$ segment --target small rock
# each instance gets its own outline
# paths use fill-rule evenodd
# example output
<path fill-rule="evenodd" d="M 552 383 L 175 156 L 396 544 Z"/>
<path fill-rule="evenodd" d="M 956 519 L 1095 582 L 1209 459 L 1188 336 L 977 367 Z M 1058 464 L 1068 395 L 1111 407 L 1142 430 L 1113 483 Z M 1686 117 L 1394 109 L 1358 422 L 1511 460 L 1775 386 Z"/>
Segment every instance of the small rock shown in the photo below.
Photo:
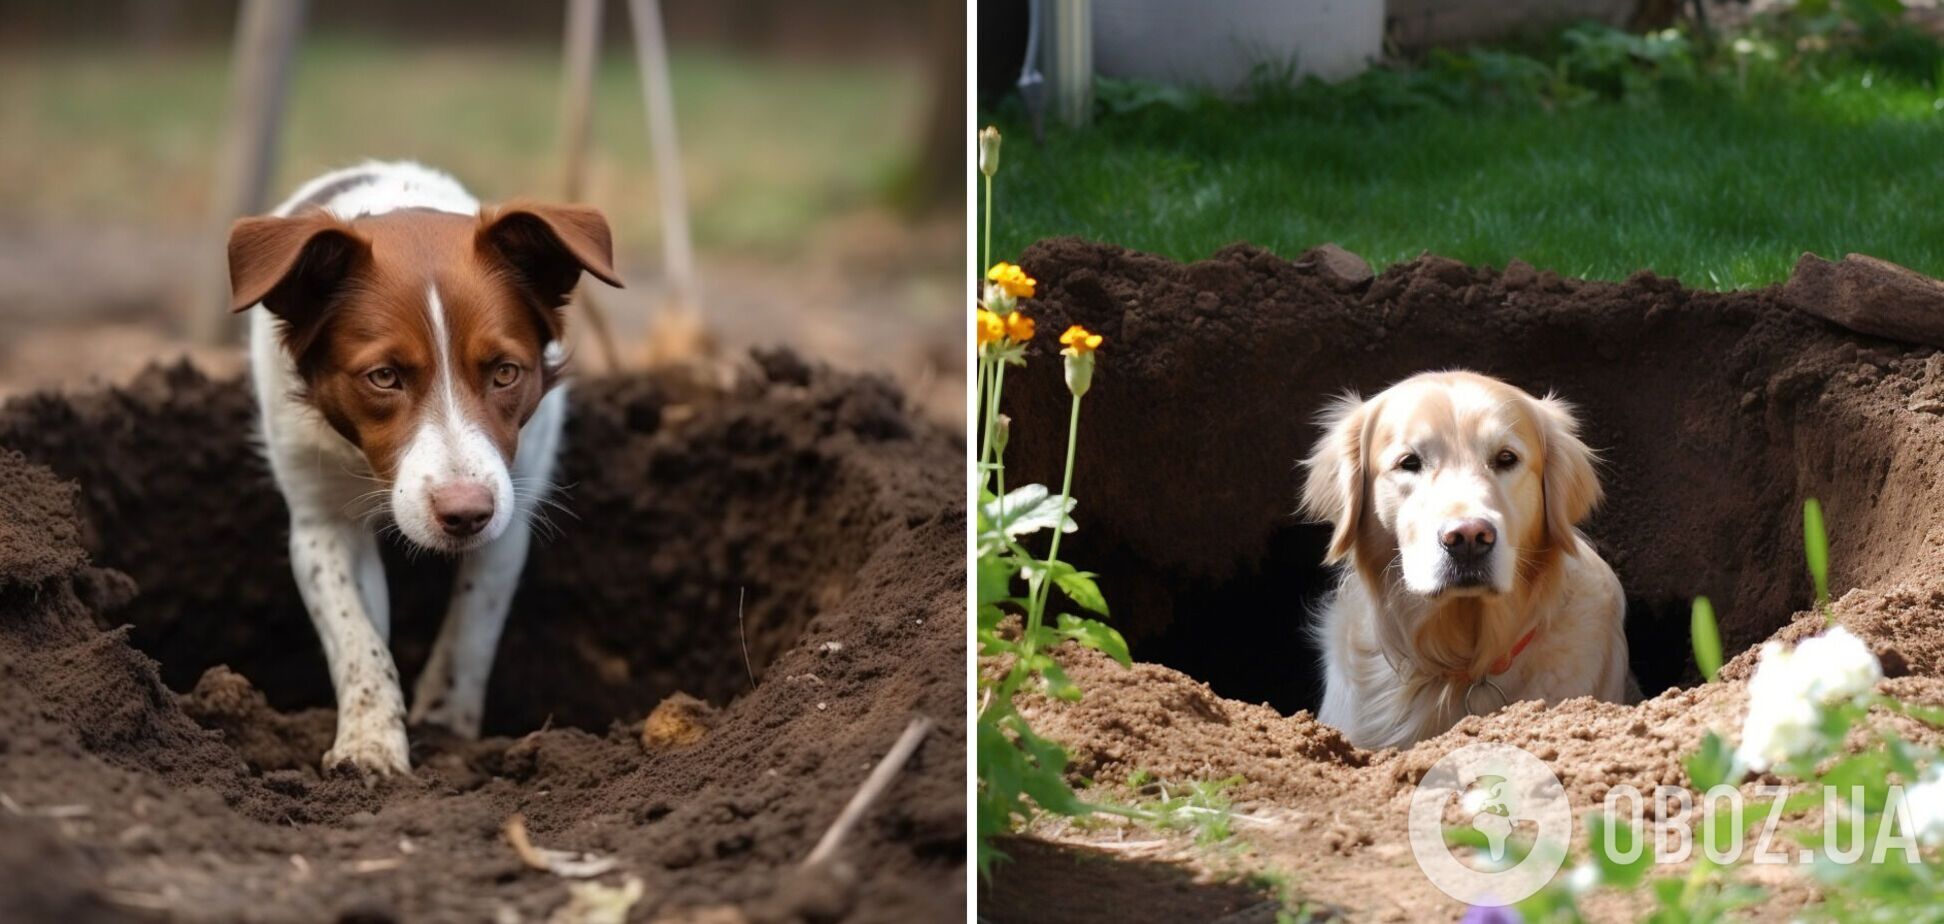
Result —
<path fill-rule="evenodd" d="M 1859 333 L 1944 348 L 1944 283 L 1887 261 L 1859 254 L 1848 254 L 1839 262 L 1827 261 L 1811 253 L 1803 254 L 1780 296 L 1790 306 Z"/>
<path fill-rule="evenodd" d="M 1345 291 L 1360 288 L 1368 284 L 1375 277 L 1371 267 L 1362 257 L 1334 243 L 1326 243 L 1307 250 L 1296 259 L 1295 264 L 1300 268 L 1313 271 L 1322 277 L 1334 288 Z"/>
<path fill-rule="evenodd" d="M 681 692 L 675 692 L 660 702 L 643 723 L 641 738 L 644 747 L 652 749 L 673 749 L 690 747 L 701 741 L 716 724 L 719 718 L 717 711 L 707 703 Z"/>
<path fill-rule="evenodd" d="M 1911 397 L 1907 406 L 1909 410 L 1916 413 L 1937 414 L 1944 414 L 1944 399 L 1935 394 L 1920 394 Z"/>
<path fill-rule="evenodd" d="M 1518 291 L 1529 287 L 1538 281 L 1538 272 L 1533 266 L 1521 260 L 1514 259 L 1508 263 L 1501 275 L 1501 283 L 1507 291 Z"/>

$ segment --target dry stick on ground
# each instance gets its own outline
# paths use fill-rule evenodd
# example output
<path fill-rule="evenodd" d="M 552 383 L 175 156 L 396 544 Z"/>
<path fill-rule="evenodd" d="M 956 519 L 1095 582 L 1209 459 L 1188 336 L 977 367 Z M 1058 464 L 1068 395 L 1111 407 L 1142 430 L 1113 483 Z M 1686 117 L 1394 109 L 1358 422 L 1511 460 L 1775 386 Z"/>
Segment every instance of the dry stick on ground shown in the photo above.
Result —
<path fill-rule="evenodd" d="M 549 865 L 533 846 L 526 831 L 523 815 L 516 813 L 507 818 L 503 825 L 502 834 L 505 840 L 527 867 L 548 872 Z"/>
<path fill-rule="evenodd" d="M 928 717 L 920 716 L 913 719 L 885 756 L 872 771 L 804 861 L 803 866 L 810 867 L 829 859 L 845 837 L 892 781 L 932 727 L 933 723 Z"/>

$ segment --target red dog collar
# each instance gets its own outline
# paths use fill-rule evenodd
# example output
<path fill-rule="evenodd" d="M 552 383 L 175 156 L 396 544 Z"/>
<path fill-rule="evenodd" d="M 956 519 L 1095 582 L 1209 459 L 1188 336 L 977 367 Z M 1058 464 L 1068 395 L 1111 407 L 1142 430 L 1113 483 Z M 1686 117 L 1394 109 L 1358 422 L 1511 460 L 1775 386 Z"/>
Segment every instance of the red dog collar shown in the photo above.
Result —
<path fill-rule="evenodd" d="M 1538 629 L 1534 627 L 1521 637 L 1509 651 L 1491 664 L 1488 670 L 1488 675 L 1499 675 L 1509 670 L 1514 659 L 1533 642 L 1536 637 Z M 1455 671 L 1452 675 L 1453 680 L 1470 683 L 1475 679 L 1469 674 Z"/>

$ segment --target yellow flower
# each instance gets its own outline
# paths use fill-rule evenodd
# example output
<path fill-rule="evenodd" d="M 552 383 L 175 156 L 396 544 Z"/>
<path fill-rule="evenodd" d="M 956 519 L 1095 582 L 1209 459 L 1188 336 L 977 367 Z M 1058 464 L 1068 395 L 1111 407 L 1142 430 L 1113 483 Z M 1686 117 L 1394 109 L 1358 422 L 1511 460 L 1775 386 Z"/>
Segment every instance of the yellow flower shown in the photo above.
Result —
<path fill-rule="evenodd" d="M 1102 344 L 1103 336 L 1088 331 L 1080 325 L 1073 325 L 1060 337 L 1059 342 L 1068 348 L 1065 352 L 1075 356 L 1090 354 Z"/>
<path fill-rule="evenodd" d="M 1035 323 L 1033 319 L 1025 316 L 1023 312 L 1015 311 L 1005 317 L 1006 335 L 1010 340 L 1022 343 L 1031 340 L 1035 333 Z"/>
<path fill-rule="evenodd" d="M 1016 298 L 1030 298 L 1034 296 L 1036 280 L 1026 275 L 1023 269 L 1007 262 L 1001 262 L 994 265 L 987 274 L 987 278 L 997 285 L 1008 294 Z"/>
<path fill-rule="evenodd" d="M 976 311 L 976 336 L 977 344 L 982 347 L 987 344 L 998 340 L 1005 336 L 1007 329 L 1007 324 L 1001 317 L 994 313 L 981 308 Z"/>

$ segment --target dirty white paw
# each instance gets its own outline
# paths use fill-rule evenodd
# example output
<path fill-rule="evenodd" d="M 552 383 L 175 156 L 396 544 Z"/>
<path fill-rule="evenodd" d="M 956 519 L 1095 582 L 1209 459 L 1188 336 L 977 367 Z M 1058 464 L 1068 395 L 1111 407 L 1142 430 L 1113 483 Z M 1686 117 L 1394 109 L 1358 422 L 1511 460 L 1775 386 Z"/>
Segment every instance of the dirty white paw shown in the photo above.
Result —
<path fill-rule="evenodd" d="M 396 776 L 409 776 L 411 772 L 407 741 L 402 726 L 361 732 L 355 729 L 341 729 L 334 746 L 325 753 L 322 764 L 324 772 L 356 773 L 369 786 L 381 779 Z"/>

